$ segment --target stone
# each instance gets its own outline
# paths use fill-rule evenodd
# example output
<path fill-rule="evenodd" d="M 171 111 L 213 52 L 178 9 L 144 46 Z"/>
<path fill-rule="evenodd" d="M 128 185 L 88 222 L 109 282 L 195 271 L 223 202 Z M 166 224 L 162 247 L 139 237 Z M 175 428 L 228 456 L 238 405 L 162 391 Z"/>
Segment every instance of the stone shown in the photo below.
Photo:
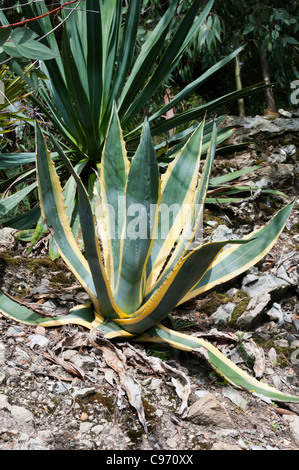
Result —
<path fill-rule="evenodd" d="M 228 450 L 242 450 L 242 448 L 236 445 L 222 442 L 217 442 L 212 445 L 211 450 L 219 450 L 223 451 Z"/>
<path fill-rule="evenodd" d="M 293 114 L 292 113 L 288 111 L 283 109 L 279 109 L 278 112 L 280 115 L 286 118 L 292 118 L 293 116 Z"/>
<path fill-rule="evenodd" d="M 222 404 L 218 402 L 214 395 L 209 393 L 192 404 L 189 410 L 188 417 L 190 420 L 196 424 L 204 426 L 214 426 L 222 428 L 234 428 L 234 424 L 225 408 Z"/>
<path fill-rule="evenodd" d="M 13 233 L 17 230 L 8 227 L 4 227 L 4 228 L 0 230 L 0 248 L 6 248 L 6 249 L 11 247 L 14 241 Z"/>
<path fill-rule="evenodd" d="M 95 392 L 95 388 L 93 387 L 86 387 L 82 389 L 74 388 L 74 390 L 72 393 L 73 398 L 77 398 L 82 399 L 94 394 Z"/>
<path fill-rule="evenodd" d="M 226 325 L 228 321 L 230 321 L 232 313 L 235 307 L 235 303 L 229 302 L 228 303 L 221 306 L 210 316 L 210 319 L 216 324 L 222 325 Z"/>
<path fill-rule="evenodd" d="M 5 353 L 5 346 L 1 341 L 0 344 L 0 366 L 4 365 L 5 363 L 5 358 L 6 360 Z"/>
<path fill-rule="evenodd" d="M 265 141 L 266 139 L 277 138 L 286 134 L 299 133 L 299 120 L 295 118 L 284 119 L 283 117 L 269 120 L 266 117 L 258 116 L 253 117 L 249 116 L 244 117 L 230 117 L 225 124 L 242 126 L 236 133 L 235 139 L 238 138 L 237 142 L 246 142 L 250 141 L 254 142 L 259 141 Z"/>
<path fill-rule="evenodd" d="M 299 416 L 284 415 L 283 418 L 283 419 L 289 423 L 290 432 L 293 439 L 296 445 L 299 446 Z"/>
<path fill-rule="evenodd" d="M 254 295 L 250 300 L 246 309 L 240 316 L 237 320 L 237 324 L 241 327 L 247 329 L 253 325 L 258 322 L 268 304 L 270 303 L 271 297 L 269 293 L 265 292 L 262 292 L 257 295 Z"/>
<path fill-rule="evenodd" d="M 37 334 L 33 334 L 35 335 L 30 335 L 28 338 L 29 342 L 29 346 L 32 350 L 35 346 L 42 348 L 48 345 L 49 341 L 45 336 Z"/>
<path fill-rule="evenodd" d="M 267 293 L 270 294 L 272 299 L 275 300 L 275 297 L 281 296 L 291 286 L 291 282 L 289 282 L 285 279 L 278 278 L 272 274 L 267 274 L 261 273 L 254 269 L 243 278 L 242 285 L 242 290 L 247 293 L 251 297 L 253 297 L 263 293 Z"/>
<path fill-rule="evenodd" d="M 0 394 L 0 410 L 4 410 L 10 413 L 10 414 L 12 418 L 16 423 L 17 424 L 21 426 L 29 423 L 33 423 L 33 415 L 30 411 L 23 407 L 15 405 L 11 405 L 9 404 L 7 396 L 3 394 Z"/>
<path fill-rule="evenodd" d="M 277 303 L 273 303 L 273 304 L 270 310 L 267 311 L 267 316 L 269 316 L 270 320 L 275 321 L 277 321 L 279 326 L 283 325 L 284 321 L 284 313 L 282 310 L 281 305 Z"/>
<path fill-rule="evenodd" d="M 294 184 L 295 178 L 294 165 L 289 163 L 273 162 L 269 161 L 268 165 L 264 165 L 262 169 L 256 171 L 256 174 L 264 178 L 268 181 L 268 186 L 275 186 L 276 189 L 281 189 L 286 187 L 286 186 Z"/>
<path fill-rule="evenodd" d="M 238 237 L 233 233 L 233 230 L 229 228 L 225 225 L 219 225 L 213 232 L 211 236 L 211 241 L 214 242 L 226 240 L 235 239 Z"/>
<path fill-rule="evenodd" d="M 226 397 L 230 399 L 235 405 L 243 410 L 246 410 L 248 403 L 248 401 L 236 390 L 229 386 L 226 386 L 222 388 L 222 394 Z"/>

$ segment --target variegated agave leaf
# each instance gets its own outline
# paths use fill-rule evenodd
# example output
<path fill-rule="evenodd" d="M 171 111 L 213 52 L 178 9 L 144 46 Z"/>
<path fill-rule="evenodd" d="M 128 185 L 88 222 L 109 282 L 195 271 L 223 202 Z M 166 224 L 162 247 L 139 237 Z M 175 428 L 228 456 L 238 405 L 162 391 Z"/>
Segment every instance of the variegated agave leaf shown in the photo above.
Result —
<path fill-rule="evenodd" d="M 76 182 L 79 198 L 79 213 L 85 253 L 80 250 L 73 235 L 65 208 L 64 197 L 59 178 L 39 126 L 37 126 L 37 167 L 39 196 L 43 216 L 54 237 L 58 252 L 90 296 L 91 304 L 77 307 L 66 316 L 57 318 L 45 318 L 18 304 L 2 292 L 0 296 L 0 308 L 2 313 L 25 323 L 53 326 L 68 323 L 80 324 L 90 329 L 95 328 L 108 339 L 126 338 L 145 342 L 164 343 L 186 351 L 198 350 L 207 359 L 214 369 L 231 383 L 278 401 L 299 401 L 297 397 L 287 395 L 258 381 L 237 367 L 213 346 L 205 340 L 167 329 L 161 323 L 176 306 L 216 285 L 240 274 L 259 261 L 274 244 L 284 227 L 294 203 L 288 205 L 279 212 L 268 225 L 241 239 L 201 244 L 196 242 L 214 158 L 217 139 L 217 132 L 215 123 L 200 179 L 198 173 L 201 156 L 204 122 L 200 123 L 161 178 L 148 122 L 145 120 L 139 145 L 133 158 L 128 158 L 116 107 L 114 106 L 104 147 L 101 165 L 97 167 L 99 177 L 94 186 L 95 199 L 93 204 L 77 172 L 54 139 L 53 142 L 60 158 Z M 175 203 L 167 222 L 167 233 L 163 235 L 165 216 L 164 207 L 168 208 Z M 182 210 L 185 205 L 188 209 L 187 213 Z"/>

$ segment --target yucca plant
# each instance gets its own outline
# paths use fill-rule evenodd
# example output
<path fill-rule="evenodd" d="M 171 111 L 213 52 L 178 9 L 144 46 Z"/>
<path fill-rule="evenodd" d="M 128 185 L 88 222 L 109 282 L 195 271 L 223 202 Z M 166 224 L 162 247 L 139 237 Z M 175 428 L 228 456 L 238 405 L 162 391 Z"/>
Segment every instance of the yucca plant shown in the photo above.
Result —
<path fill-rule="evenodd" d="M 166 168 L 194 130 L 194 122 L 200 121 L 206 113 L 214 113 L 220 107 L 240 98 L 240 92 L 233 92 L 212 101 L 178 113 L 171 120 L 163 118 L 169 109 L 176 107 L 213 75 L 237 56 L 243 46 L 222 59 L 174 96 L 169 104 L 158 106 L 155 99 L 167 79 L 209 14 L 215 0 L 210 0 L 205 4 L 200 0 L 194 1 L 182 19 L 175 21 L 179 0 L 171 0 L 167 9 L 152 31 L 148 31 L 140 48 L 137 40 L 138 28 L 142 14 L 142 0 L 130 0 L 125 8 L 120 0 L 84 0 L 69 7 L 74 10 L 62 9 L 55 23 L 50 14 L 51 8 L 45 0 L 34 2 L 18 1 L 18 9 L 26 19 L 38 18 L 30 22 L 30 27 L 38 37 L 39 43 L 49 48 L 56 57 L 51 60 L 40 60 L 40 70 L 48 79 L 40 80 L 38 90 L 29 97 L 62 138 L 64 147 L 74 164 L 86 159 L 85 172 L 93 173 L 92 167 L 100 161 L 114 99 L 117 104 L 125 139 L 133 153 L 139 140 L 144 112 L 146 107 L 152 134 L 155 138 L 157 152 L 162 154 L 158 161 Z M 46 228 L 40 218 L 32 238 L 32 244 L 45 233 Z M 264 86 L 253 85 L 241 92 L 242 97 L 260 93 Z M 204 131 L 203 153 L 208 146 L 212 124 L 208 119 Z M 217 135 L 217 145 L 231 136 L 232 128 L 225 127 Z M 22 219 L 22 228 L 33 229 L 31 213 Z M 9 155 L 10 161 L 20 162 L 26 157 L 22 154 Z M 57 253 L 51 241 L 50 257 L 55 258 Z M 177 132 L 168 139 L 168 132 L 176 128 Z M 0 19 L 7 26 L 7 21 L 2 11 Z M 25 241 L 33 235 L 25 232 Z M 60 21 L 61 25 L 58 36 L 56 28 Z M 14 227 L 19 228 L 19 221 L 12 223 Z"/>
<path fill-rule="evenodd" d="M 187 351 L 199 350 L 210 363 L 213 368 L 229 382 L 277 401 L 299 402 L 299 398 L 287 395 L 255 379 L 231 362 L 215 347 L 205 340 L 166 328 L 163 321 L 175 307 L 218 284 L 228 280 L 243 272 L 260 260 L 274 244 L 284 227 L 294 203 L 283 208 L 268 224 L 243 239 L 201 244 L 198 235 L 215 152 L 217 129 L 214 125 L 210 144 L 200 179 L 198 173 L 202 147 L 204 120 L 197 128 L 164 174 L 161 177 L 152 140 L 148 121 L 145 120 L 139 145 L 133 158 L 128 159 L 116 106 L 113 110 L 94 189 L 93 199 L 89 196 L 79 175 L 54 138 L 53 143 L 62 160 L 76 182 L 79 199 L 80 220 L 85 254 L 80 250 L 72 232 L 60 180 L 40 128 L 36 128 L 37 137 L 36 148 L 39 196 L 43 216 L 54 237 L 59 253 L 90 297 L 91 303 L 74 307 L 66 317 L 45 318 L 15 301 L 2 291 L 0 295 L 0 312 L 20 322 L 51 327 L 69 323 L 78 324 L 91 329 L 95 329 L 110 340 L 130 340 L 165 344 Z M 165 216 L 165 209 L 170 209 L 171 217 Z"/>

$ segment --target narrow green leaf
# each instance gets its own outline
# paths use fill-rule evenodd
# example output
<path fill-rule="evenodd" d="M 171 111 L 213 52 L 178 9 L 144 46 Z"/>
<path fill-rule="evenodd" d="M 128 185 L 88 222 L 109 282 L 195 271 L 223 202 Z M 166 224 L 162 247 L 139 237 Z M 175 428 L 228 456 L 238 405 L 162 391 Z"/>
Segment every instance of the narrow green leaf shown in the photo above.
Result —
<path fill-rule="evenodd" d="M 168 276 L 151 294 L 139 310 L 135 312 L 131 317 L 127 319 L 115 320 L 116 323 L 129 332 L 135 334 L 140 334 L 164 319 L 188 292 L 192 290 L 199 280 L 205 275 L 211 264 L 227 244 L 231 244 L 248 243 L 248 240 L 227 240 L 222 242 L 217 242 L 205 244 L 182 257 Z"/>
<path fill-rule="evenodd" d="M 198 127 L 189 139 L 182 150 L 178 153 L 175 159 L 169 166 L 165 174 L 163 175 L 161 191 L 162 193 L 158 226 L 153 246 L 148 263 L 147 270 L 147 292 L 157 279 L 161 271 L 166 260 L 180 235 L 186 221 L 186 217 L 189 216 L 191 206 L 193 201 L 194 193 L 197 183 L 197 176 L 201 155 L 202 141 L 204 125 L 204 120 Z"/>
<path fill-rule="evenodd" d="M 32 325 L 37 325 L 46 327 L 59 326 L 69 324 L 77 324 L 86 327 L 90 329 L 92 322 L 96 319 L 93 306 L 88 305 L 73 309 L 68 315 L 59 317 L 45 317 L 21 304 L 18 300 L 13 298 L 6 293 L 0 290 L 0 312 L 7 317 L 19 322 Z"/>
<path fill-rule="evenodd" d="M 201 0 L 195 0 L 184 17 L 162 56 L 152 76 L 142 91 L 134 101 L 126 113 L 123 125 L 126 125 L 126 122 L 132 119 L 136 114 L 149 100 L 166 79 L 176 62 L 180 57 L 184 49 L 191 38 L 194 31 L 193 23 L 201 3 Z M 204 9 L 201 13 L 199 18 L 196 23 L 197 27 L 204 21 L 209 12 L 214 0 L 210 0 Z"/>
<path fill-rule="evenodd" d="M 174 117 L 164 121 L 156 125 L 151 127 L 152 136 L 153 136 L 169 131 L 169 130 L 184 124 L 193 120 L 197 120 L 201 118 L 208 112 L 210 112 L 218 108 L 223 105 L 230 103 L 244 97 L 251 96 L 263 92 L 267 88 L 269 88 L 269 85 L 253 85 L 255 86 L 250 86 L 240 91 L 235 91 L 218 98 L 198 107 L 192 109 L 192 110 L 183 112 L 179 114 Z"/>
<path fill-rule="evenodd" d="M 65 211 L 65 202 L 61 185 L 52 160 L 48 151 L 41 131 L 37 124 L 36 129 L 37 167 L 39 195 L 43 219 L 46 220 L 49 229 L 55 233 L 55 241 L 62 257 L 88 293 L 93 301 L 95 306 L 98 306 L 97 294 L 88 264 L 78 247 L 72 233 L 68 218 Z"/>
<path fill-rule="evenodd" d="M 253 266 L 265 256 L 277 240 L 284 227 L 289 216 L 294 206 L 295 201 L 279 211 L 272 219 L 269 224 L 259 229 L 244 237 L 242 240 L 246 240 L 253 239 L 247 245 L 233 246 L 224 251 L 192 290 L 178 302 L 180 304 L 210 289 L 216 285 L 226 282 L 243 273 L 248 269 Z"/>
<path fill-rule="evenodd" d="M 125 192 L 129 167 L 129 161 L 127 158 L 125 144 L 115 104 L 107 136 L 104 147 L 100 172 L 100 192 L 97 196 L 100 201 L 98 208 L 98 218 L 105 217 L 106 232 L 102 231 L 102 243 L 105 248 L 107 245 L 106 267 L 109 271 L 109 279 L 114 292 L 117 285 L 119 274 L 119 269 L 122 252 L 123 241 L 122 236 L 125 229 Z"/>
<path fill-rule="evenodd" d="M 81 180 L 68 159 L 64 154 L 56 140 L 52 136 L 52 141 L 63 163 L 76 181 L 79 195 L 79 208 L 80 220 L 86 256 L 88 265 L 84 257 L 84 267 L 88 269 L 90 276 L 85 283 L 80 271 L 77 266 L 77 260 L 79 260 L 81 252 L 77 249 L 77 254 L 74 247 L 78 248 L 70 229 L 66 214 L 61 205 L 63 201 L 59 201 L 57 208 L 59 218 L 64 219 L 64 224 L 67 228 L 69 244 L 65 243 L 64 233 L 62 232 L 62 240 L 60 241 L 61 228 L 59 223 L 54 233 L 55 240 L 62 257 L 67 258 L 67 253 L 72 247 L 73 251 L 70 253 L 69 260 L 78 278 L 78 273 L 82 279 L 81 283 L 85 289 L 90 291 L 92 295 L 91 297 L 98 313 L 102 312 L 105 317 L 117 317 L 126 316 L 119 309 L 114 300 L 102 259 L 102 255 L 96 229 L 95 222 L 90 202 L 89 196 Z M 46 220 L 48 213 L 51 220 L 54 214 L 49 207 L 48 212 L 44 211 L 46 215 Z M 55 188 L 50 189 L 56 196 Z M 47 191 L 45 183 L 42 191 Z M 50 205 L 51 199 L 45 201 Z"/>
<path fill-rule="evenodd" d="M 145 268 L 150 252 L 152 244 L 152 232 L 158 215 L 157 210 L 160 193 L 158 164 L 155 151 L 151 137 L 148 121 L 146 119 L 140 143 L 130 166 L 126 190 L 126 230 L 120 271 L 119 284 L 115 295 L 116 301 L 122 310 L 128 313 L 132 313 L 140 306 L 144 292 Z"/>
<path fill-rule="evenodd" d="M 235 171 L 232 172 L 218 177 L 212 178 L 210 181 L 210 185 L 213 186 L 217 186 L 228 183 L 229 182 L 234 180 L 251 172 L 258 170 L 260 167 L 260 165 L 256 165 L 251 167 L 245 168 L 241 170 Z"/>
<path fill-rule="evenodd" d="M 36 157 L 35 153 L 27 152 L 29 153 L 6 153 L 8 154 L 2 153 L 0 155 L 0 170 L 2 169 L 6 169 L 11 168 L 25 164 L 35 162 L 36 158 Z"/>
<path fill-rule="evenodd" d="M 170 26 L 178 1 L 174 0 L 155 28 L 148 36 L 142 47 L 131 72 L 122 91 L 121 95 L 118 101 L 120 119 L 123 120 L 125 114 L 128 108 L 133 101 L 136 95 L 144 84 L 145 77 L 147 77 L 152 68 L 153 65 L 163 46 L 165 38 Z"/>
<path fill-rule="evenodd" d="M 253 392 L 271 399 L 275 402 L 288 402 L 299 403 L 299 397 L 286 394 L 256 379 L 237 366 L 216 348 L 206 340 L 171 330 L 163 326 L 158 324 L 147 332 L 138 338 L 139 341 L 152 343 L 167 344 L 175 348 L 190 352 L 194 350 L 200 353 L 210 364 L 217 373 L 227 381 L 233 385 L 239 387 L 253 393 Z"/>
<path fill-rule="evenodd" d="M 118 63 L 113 86 L 113 91 L 112 96 L 117 100 L 121 92 L 123 87 L 131 65 L 133 57 L 140 14 L 141 4 L 141 0 L 131 0 L 129 3 L 122 35 L 122 41 L 120 46 L 120 50 L 118 56 Z"/>
<path fill-rule="evenodd" d="M 4 199 L 0 200 L 0 219 L 7 215 L 7 213 L 11 211 L 14 208 L 32 191 L 37 187 L 37 183 L 35 182 L 21 190 L 18 191 L 10 196 L 9 196 Z"/>

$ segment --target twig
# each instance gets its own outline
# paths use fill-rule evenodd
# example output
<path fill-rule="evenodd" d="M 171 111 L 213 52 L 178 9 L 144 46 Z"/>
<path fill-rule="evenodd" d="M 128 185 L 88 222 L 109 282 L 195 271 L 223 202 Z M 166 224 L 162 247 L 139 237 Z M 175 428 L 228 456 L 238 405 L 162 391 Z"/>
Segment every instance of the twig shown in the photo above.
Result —
<path fill-rule="evenodd" d="M 66 6 L 77 2 L 81 3 L 81 0 L 72 0 L 68 2 L 67 2 L 60 6 L 48 12 L 36 17 L 23 20 L 19 22 L 2 26 L 0 26 L 0 29 L 16 26 L 22 25 L 35 20 L 42 18 L 60 10 Z"/>

